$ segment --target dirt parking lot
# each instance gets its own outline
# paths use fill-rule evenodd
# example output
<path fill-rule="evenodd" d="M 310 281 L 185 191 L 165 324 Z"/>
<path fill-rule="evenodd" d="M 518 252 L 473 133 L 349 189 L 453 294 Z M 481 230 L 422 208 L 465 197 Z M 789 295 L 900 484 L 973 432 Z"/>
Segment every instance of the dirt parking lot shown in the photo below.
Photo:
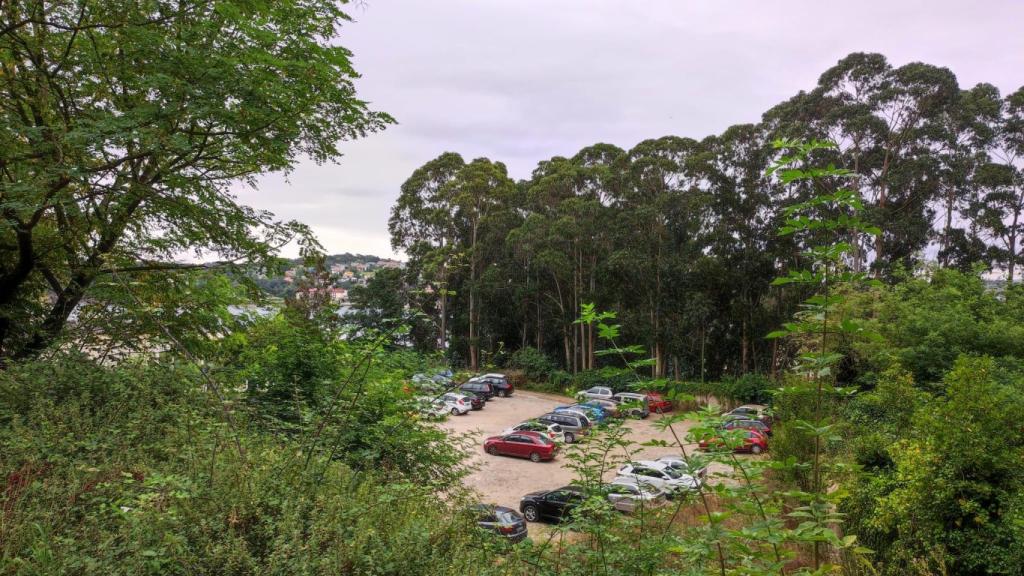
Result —
<path fill-rule="evenodd" d="M 484 440 L 527 419 L 539 416 L 552 410 L 555 406 L 574 403 L 571 398 L 534 392 L 516 391 L 511 398 L 496 398 L 488 402 L 484 409 L 459 416 L 450 417 L 442 426 L 454 432 L 474 434 L 472 462 L 479 467 L 467 479 L 468 486 L 478 491 L 482 501 L 518 509 L 519 500 L 525 493 L 556 488 L 571 483 L 574 477 L 573 471 L 565 466 L 564 454 L 560 454 L 554 461 L 534 463 L 526 459 L 485 454 L 482 447 Z M 627 420 L 630 432 L 628 437 L 637 444 L 653 439 L 673 442 L 672 433 L 655 429 L 654 424 L 660 416 L 652 414 L 647 420 Z M 668 447 L 645 447 L 637 445 L 628 457 L 633 460 L 654 458 L 671 454 L 678 454 L 678 450 Z M 689 427 L 689 422 L 674 427 L 681 438 Z M 609 471 L 609 481 L 614 475 L 614 471 Z M 696 445 L 687 445 L 688 451 Z"/>

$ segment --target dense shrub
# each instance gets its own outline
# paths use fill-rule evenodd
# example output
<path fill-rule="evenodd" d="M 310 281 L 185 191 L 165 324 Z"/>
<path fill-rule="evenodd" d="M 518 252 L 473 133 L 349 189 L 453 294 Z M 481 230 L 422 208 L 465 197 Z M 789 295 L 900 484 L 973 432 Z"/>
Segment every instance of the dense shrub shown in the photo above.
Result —
<path fill-rule="evenodd" d="M 555 363 L 547 356 L 543 352 L 531 347 L 525 347 L 514 352 L 511 356 L 509 363 L 511 367 L 522 370 L 527 378 L 532 382 L 543 382 L 548 380 L 556 368 Z"/>
<path fill-rule="evenodd" d="M 1024 376 L 1002 371 L 992 359 L 962 357 L 945 379 L 945 393 L 919 405 L 910 418 L 909 428 L 883 450 L 890 466 L 878 467 L 858 479 L 843 504 L 850 528 L 875 550 L 878 565 L 884 575 L 906 574 L 925 567 L 934 573 L 965 574 L 1017 574 L 1024 563 L 1024 514 L 1024 472 L 1019 464 L 1024 454 L 1024 431 L 1019 425 L 1019 407 L 1024 400 Z M 879 418 L 875 430 L 885 430 L 886 418 Z"/>
<path fill-rule="evenodd" d="M 0 574 L 375 574 L 468 574 L 487 562 L 484 548 L 475 543 L 467 519 L 450 511 L 463 500 L 455 481 L 445 501 L 437 498 L 433 482 L 421 480 L 439 451 L 423 447 L 424 437 L 406 434 L 416 423 L 389 421 L 393 439 L 370 432 L 376 452 L 344 445 L 352 438 L 327 425 L 322 448 L 310 449 L 307 435 L 302 442 L 263 433 L 241 403 L 229 400 L 230 422 L 215 397 L 203 388 L 197 369 L 185 364 L 132 364 L 111 369 L 81 359 L 58 360 L 8 367 L 0 376 Z M 384 401 L 378 399 L 359 409 L 374 413 Z M 358 460 L 370 464 L 356 469 Z"/>

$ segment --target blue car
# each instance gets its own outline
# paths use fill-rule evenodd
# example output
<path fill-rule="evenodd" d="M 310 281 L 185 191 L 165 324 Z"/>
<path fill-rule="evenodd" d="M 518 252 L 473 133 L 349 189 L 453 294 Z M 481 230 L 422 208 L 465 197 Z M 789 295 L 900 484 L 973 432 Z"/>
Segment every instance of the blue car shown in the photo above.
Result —
<path fill-rule="evenodd" d="M 607 416 L 606 412 L 599 407 L 576 404 L 574 405 L 565 405 L 556 407 L 553 411 L 557 413 L 566 411 L 573 412 L 581 412 L 589 417 L 588 418 L 598 423 L 602 423 Z"/>

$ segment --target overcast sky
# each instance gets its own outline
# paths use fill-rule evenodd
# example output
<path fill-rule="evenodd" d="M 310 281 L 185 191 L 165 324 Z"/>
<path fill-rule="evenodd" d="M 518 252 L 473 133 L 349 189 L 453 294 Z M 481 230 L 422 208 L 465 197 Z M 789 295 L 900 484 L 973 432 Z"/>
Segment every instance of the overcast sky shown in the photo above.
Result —
<path fill-rule="evenodd" d="M 456 151 L 468 159 L 484 156 L 505 162 L 514 178 L 526 178 L 537 162 L 557 155 L 569 156 L 590 143 L 609 142 L 627 149 L 642 140 L 669 134 L 701 138 L 735 124 L 757 121 L 765 110 L 803 89 L 812 89 L 821 73 L 851 51 L 881 52 L 895 65 L 918 61 L 951 68 L 964 88 L 988 81 L 1005 93 L 1024 85 L 1024 1 L 902 0 L 843 2 L 824 1 L 632 0 L 369 0 L 347 8 L 355 21 L 343 29 L 339 42 L 354 52 L 359 96 L 397 119 L 398 124 L 362 140 L 343 144 L 344 156 L 336 166 L 304 162 L 287 178 L 273 174 L 262 179 L 258 188 L 238 191 L 241 201 L 311 225 L 329 253 L 352 252 L 391 256 L 387 219 L 401 184 L 414 169 L 445 151 Z"/>

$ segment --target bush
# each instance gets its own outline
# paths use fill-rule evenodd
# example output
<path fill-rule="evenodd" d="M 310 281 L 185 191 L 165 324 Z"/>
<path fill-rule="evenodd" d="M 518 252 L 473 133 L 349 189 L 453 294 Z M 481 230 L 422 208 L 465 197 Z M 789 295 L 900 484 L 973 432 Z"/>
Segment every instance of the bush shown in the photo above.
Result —
<path fill-rule="evenodd" d="M 101 367 L 81 358 L 10 366 L 0 374 L 0 574 L 172 574 L 362 574 L 385 575 L 470 574 L 490 561 L 466 519 L 451 510 L 467 501 L 457 488 L 450 488 L 450 498 L 439 498 L 430 484 L 402 474 L 407 467 L 417 475 L 431 473 L 420 438 L 404 432 L 417 424 L 384 419 L 394 438 L 373 453 L 362 447 L 350 452 L 339 428 L 325 428 L 322 449 L 310 450 L 307 443 L 267 434 L 248 416 L 244 403 L 228 401 L 233 416 L 229 425 L 216 399 L 202 388 L 198 370 L 186 364 Z M 362 472 L 332 456 L 334 452 L 369 463 Z M 353 409 L 369 413 L 379 410 L 384 400 L 381 396 Z M 374 431 L 375 443 L 386 441 Z"/>
<path fill-rule="evenodd" d="M 512 354 L 508 364 L 512 367 L 521 370 L 525 373 L 526 378 L 533 382 L 542 382 L 547 381 L 556 369 L 555 363 L 547 356 L 536 348 L 526 347 L 518 350 Z"/>
<path fill-rule="evenodd" d="M 721 394 L 738 403 L 743 404 L 748 403 L 765 404 L 769 403 L 774 385 L 772 381 L 764 375 L 755 373 L 749 373 L 736 378 L 728 378 L 721 382 Z"/>

